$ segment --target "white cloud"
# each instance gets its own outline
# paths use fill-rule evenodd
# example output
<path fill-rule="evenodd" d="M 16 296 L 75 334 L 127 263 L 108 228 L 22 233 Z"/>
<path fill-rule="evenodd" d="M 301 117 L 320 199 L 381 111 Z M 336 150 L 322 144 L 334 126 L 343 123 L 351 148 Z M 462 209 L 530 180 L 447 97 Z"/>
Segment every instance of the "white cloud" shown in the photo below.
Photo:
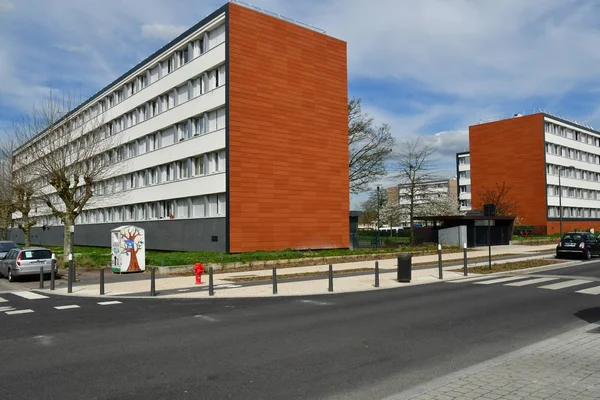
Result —
<path fill-rule="evenodd" d="M 165 40 L 172 40 L 187 29 L 189 27 L 183 26 L 168 25 L 158 24 L 143 24 L 141 27 L 141 32 L 143 37 Z"/>
<path fill-rule="evenodd" d="M 14 4 L 9 0 L 0 0 L 0 13 L 6 12 L 10 11 L 14 9 Z"/>

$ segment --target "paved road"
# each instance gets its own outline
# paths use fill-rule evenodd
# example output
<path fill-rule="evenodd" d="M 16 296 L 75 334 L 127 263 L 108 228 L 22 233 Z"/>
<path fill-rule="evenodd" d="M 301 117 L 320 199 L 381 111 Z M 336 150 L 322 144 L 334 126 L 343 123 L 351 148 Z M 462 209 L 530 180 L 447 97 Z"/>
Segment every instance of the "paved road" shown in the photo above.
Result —
<path fill-rule="evenodd" d="M 589 262 L 584 263 L 581 265 L 553 270 L 552 273 L 558 275 L 584 276 L 600 278 L 600 260 L 593 259 Z"/>
<path fill-rule="evenodd" d="M 305 399 L 328 398 L 345 399 L 384 398 L 444 375 L 599 320 L 598 296 L 578 293 L 578 289 L 599 286 L 599 282 L 553 290 L 541 289 L 537 285 L 507 286 L 512 282 L 480 284 L 475 280 L 461 283 L 438 283 L 391 290 L 305 298 L 283 298 L 232 300 L 219 299 L 201 300 L 122 299 L 118 304 L 100 305 L 97 299 L 54 297 L 29 299 L 10 293 L 0 294 L 4 301 L 0 306 L 34 311 L 20 314 L 0 313 L 0 344 L 3 370 L 0 399 L 137 399 L 160 398 L 183 399 Z M 60 305 L 76 305 L 80 307 L 56 309 Z M 520 276 L 523 281 L 539 278 Z"/>

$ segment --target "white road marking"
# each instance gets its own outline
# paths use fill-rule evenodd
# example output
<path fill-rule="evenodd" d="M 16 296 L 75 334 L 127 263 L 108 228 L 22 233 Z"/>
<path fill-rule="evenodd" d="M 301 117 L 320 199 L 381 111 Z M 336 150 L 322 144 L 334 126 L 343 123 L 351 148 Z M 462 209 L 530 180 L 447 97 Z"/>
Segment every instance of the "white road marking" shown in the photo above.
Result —
<path fill-rule="evenodd" d="M 577 291 L 575 292 L 577 293 L 588 294 L 592 295 L 596 295 L 600 294 L 600 286 L 597 286 L 593 287 Z"/>
<path fill-rule="evenodd" d="M 0 312 L 2 312 L 14 310 L 14 307 L 10 306 L 6 306 L 4 307 L 0 307 Z"/>
<path fill-rule="evenodd" d="M 213 287 L 218 288 L 235 288 L 240 287 L 243 285 L 229 284 L 220 284 Z"/>
<path fill-rule="evenodd" d="M 55 306 L 54 308 L 58 310 L 62 310 L 71 309 L 80 308 L 80 306 L 78 305 L 65 305 L 63 306 Z"/>
<path fill-rule="evenodd" d="M 332 303 L 320 301 L 312 300 L 300 300 L 301 303 L 311 304 L 318 305 L 331 305 Z"/>
<path fill-rule="evenodd" d="M 122 304 L 122 302 L 118 301 L 108 301 L 104 302 L 99 302 L 96 304 L 104 306 L 107 305 L 111 305 Z"/>
<path fill-rule="evenodd" d="M 21 291 L 19 292 L 11 292 L 15 295 L 26 299 L 32 300 L 39 299 L 45 299 L 49 297 L 34 292 L 26 291 Z"/>
<path fill-rule="evenodd" d="M 0 297 L 0 303 L 8 302 L 8 300 L 4 299 L 5 298 Z"/>
<path fill-rule="evenodd" d="M 511 277 L 506 277 L 502 278 L 489 280 L 480 282 L 476 282 L 473 284 L 481 284 L 483 285 L 500 283 L 507 282 L 520 279 L 524 279 L 528 277 L 524 276 L 509 276 Z"/>
<path fill-rule="evenodd" d="M 467 278 L 462 278 L 458 279 L 445 281 L 445 282 L 450 283 L 457 283 L 470 282 L 485 279 L 490 279 L 490 276 L 479 276 L 475 277 Z"/>
<path fill-rule="evenodd" d="M 33 313 L 34 311 L 30 309 L 25 309 L 21 310 L 17 310 L 4 312 L 8 315 L 24 314 L 27 313 Z"/>
<path fill-rule="evenodd" d="M 559 279 L 557 278 L 537 278 L 533 279 L 530 279 L 523 281 L 516 282 L 504 284 L 507 286 L 521 286 L 532 285 L 536 284 L 551 281 Z"/>
<path fill-rule="evenodd" d="M 41 345 L 48 346 L 52 345 L 53 340 L 52 337 L 53 336 L 39 335 L 40 336 L 36 336 L 33 338 L 39 341 Z"/>
<path fill-rule="evenodd" d="M 185 292 L 191 290 L 189 289 L 180 289 L 177 291 L 181 292 Z"/>
<path fill-rule="evenodd" d="M 219 320 L 215 318 L 209 316 L 203 315 L 195 315 L 194 318 L 197 318 L 212 322 L 218 322 Z"/>
<path fill-rule="evenodd" d="M 570 281 L 561 282 L 543 286 L 538 287 L 542 289 L 556 290 L 584 284 L 589 283 L 593 282 L 592 281 L 586 280 L 568 280 Z"/>

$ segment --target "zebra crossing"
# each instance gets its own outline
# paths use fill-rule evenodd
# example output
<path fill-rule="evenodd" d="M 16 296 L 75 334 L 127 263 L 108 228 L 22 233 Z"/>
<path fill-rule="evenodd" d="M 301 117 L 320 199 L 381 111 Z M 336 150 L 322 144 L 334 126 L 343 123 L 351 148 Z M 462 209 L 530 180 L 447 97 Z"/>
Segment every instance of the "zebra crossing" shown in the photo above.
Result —
<path fill-rule="evenodd" d="M 581 277 L 543 276 L 536 276 L 520 275 L 512 276 L 503 275 L 499 276 L 479 276 L 445 281 L 446 283 L 457 284 L 463 283 L 477 285 L 495 285 L 497 284 L 510 287 L 523 287 L 532 286 L 544 290 L 557 290 L 570 289 L 577 293 L 591 295 L 600 295 L 600 281 L 593 279 L 581 279 Z M 580 288 L 585 285 L 589 287 Z"/>
<path fill-rule="evenodd" d="M 40 304 L 44 304 L 44 300 L 48 300 L 52 297 L 30 291 L 14 291 L 0 293 L 0 314 L 4 314 L 8 316 L 28 314 L 36 312 L 35 307 Z M 50 307 L 45 307 L 44 310 L 60 311 L 81 309 L 85 306 L 73 303 L 73 299 L 64 299 L 66 304 L 56 305 L 50 305 Z M 123 302 L 114 300 L 115 301 L 103 301 L 91 303 L 87 302 L 86 307 L 90 304 L 95 304 L 99 306 L 109 306 L 121 304 Z"/>

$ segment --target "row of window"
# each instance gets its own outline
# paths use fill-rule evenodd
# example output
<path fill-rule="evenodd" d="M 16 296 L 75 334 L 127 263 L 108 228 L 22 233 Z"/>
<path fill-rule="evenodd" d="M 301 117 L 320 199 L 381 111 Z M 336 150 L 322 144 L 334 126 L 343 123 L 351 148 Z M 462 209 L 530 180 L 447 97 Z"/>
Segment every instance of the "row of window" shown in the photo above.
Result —
<path fill-rule="evenodd" d="M 100 129 L 104 137 L 108 137 L 121 132 L 129 128 L 156 116 L 190 100 L 224 85 L 225 81 L 225 66 L 223 65 L 215 69 L 208 71 L 185 82 L 179 86 L 174 88 L 139 106 L 133 110 L 118 117 L 104 124 Z"/>
<path fill-rule="evenodd" d="M 546 174 L 558 176 L 560 171 L 562 178 L 578 179 L 587 181 L 600 182 L 600 173 L 584 170 L 573 168 L 565 168 L 564 166 L 560 166 L 551 164 L 546 164 Z"/>
<path fill-rule="evenodd" d="M 600 191 L 589 189 L 583 189 L 579 188 L 567 187 L 561 185 L 562 197 L 567 197 L 585 199 L 596 200 L 600 200 Z M 559 196 L 560 192 L 558 186 L 548 185 L 547 190 L 548 196 Z"/>
<path fill-rule="evenodd" d="M 147 71 L 146 75 L 140 75 L 80 114 L 72 121 L 67 121 L 65 127 L 58 127 L 56 134 L 60 135 L 82 125 L 86 121 L 99 115 L 121 101 L 147 86 L 146 82 L 152 83 L 186 63 L 188 59 L 187 54 L 192 54 L 194 58 L 224 41 L 224 24 L 210 32 L 206 32 L 203 38 L 192 41 L 170 55 L 168 59 L 159 62 Z M 193 79 L 131 111 L 105 124 L 92 134 L 84 135 L 79 139 L 84 143 L 90 140 L 97 142 L 102 135 L 109 136 L 119 132 L 182 103 L 223 85 L 225 81 L 225 66 L 223 65 L 215 69 L 204 72 Z M 48 148 L 50 141 L 56 140 L 51 134 L 41 139 L 43 148 Z M 185 52 L 185 46 L 195 50 L 191 52 Z M 209 43 L 208 48 L 204 51 L 204 43 Z M 71 144 L 72 147 L 79 144 Z"/>
<path fill-rule="evenodd" d="M 110 164 L 123 161 L 179 142 L 189 138 L 213 132 L 225 128 L 225 107 L 213 111 L 204 113 L 171 126 L 160 131 L 154 132 L 99 155 L 103 162 Z M 35 184 L 39 187 L 43 186 L 43 180 L 40 177 Z M 83 140 L 91 140 L 91 137 L 86 136 Z M 222 164 L 224 166 L 224 160 Z"/>
<path fill-rule="evenodd" d="M 468 171 L 459 171 L 459 176 L 458 174 L 459 179 L 469 179 L 470 177 L 470 170 L 466 170 Z"/>
<path fill-rule="evenodd" d="M 574 129 L 568 128 L 551 123 L 545 121 L 545 129 L 546 133 L 552 134 L 583 143 L 600 147 L 600 138 L 597 136 L 584 133 L 578 131 Z"/>
<path fill-rule="evenodd" d="M 108 179 L 97 183 L 94 187 L 94 193 L 98 195 L 117 193 L 122 191 L 129 190 L 180 180 L 202 176 L 215 173 L 224 172 L 226 167 L 225 150 L 220 150 L 222 151 L 206 153 L 153 167 Z"/>
<path fill-rule="evenodd" d="M 462 193 L 467 193 L 471 192 L 471 185 L 460 185 L 459 188 L 459 192 Z"/>
<path fill-rule="evenodd" d="M 600 209 L 591 208 L 573 207 L 562 207 L 562 213 L 563 218 L 600 218 Z M 552 218 L 556 218 L 560 217 L 559 207 L 555 206 L 548 206 L 548 217 Z"/>
<path fill-rule="evenodd" d="M 470 164 L 470 156 L 466 156 L 464 157 L 459 157 L 458 159 L 459 165 L 466 165 Z"/>
<path fill-rule="evenodd" d="M 578 150 L 571 148 L 559 145 L 550 143 L 546 143 L 546 152 L 549 154 L 565 157 L 574 160 L 586 162 L 595 164 L 600 166 L 600 155 L 583 151 Z"/>
<path fill-rule="evenodd" d="M 147 70 L 119 87 L 79 115 L 76 120 L 76 125 L 79 126 L 84 122 L 97 116 L 138 92 L 189 62 L 225 41 L 225 25 L 223 24 L 209 32 L 205 32 L 202 36 L 182 45 L 166 57 L 150 66 Z"/>
<path fill-rule="evenodd" d="M 167 219 L 202 218 L 213 217 L 221 217 L 225 216 L 226 210 L 226 198 L 225 193 L 215 194 L 151 202 L 89 210 L 84 210 L 76 219 L 76 224 L 88 224 L 99 223 L 141 221 Z M 47 226 L 62 225 L 61 220 L 54 216 L 45 216 L 38 219 L 36 226 Z"/>

